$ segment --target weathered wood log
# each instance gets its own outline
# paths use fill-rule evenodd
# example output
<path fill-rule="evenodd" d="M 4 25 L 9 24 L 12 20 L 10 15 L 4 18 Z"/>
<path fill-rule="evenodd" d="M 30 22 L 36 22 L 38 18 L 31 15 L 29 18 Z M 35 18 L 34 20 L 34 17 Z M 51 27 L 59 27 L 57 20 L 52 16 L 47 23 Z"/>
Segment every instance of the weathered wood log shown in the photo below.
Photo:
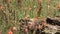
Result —
<path fill-rule="evenodd" d="M 49 24 L 45 25 L 47 26 L 44 31 L 44 32 L 49 33 L 55 33 L 60 32 L 60 26 L 53 25 Z"/>
<path fill-rule="evenodd" d="M 48 33 L 55 33 L 56 34 L 56 32 L 60 32 L 60 16 L 56 16 L 56 17 L 47 17 L 46 22 L 47 23 L 46 26 L 47 26 L 44 31 L 46 32 L 47 31 L 48 31 Z M 45 30 L 47 30 L 45 31 Z"/>
<path fill-rule="evenodd" d="M 60 26 L 60 17 L 55 17 L 51 18 L 53 17 L 48 17 L 46 20 L 47 23 L 49 24 L 56 25 Z"/>

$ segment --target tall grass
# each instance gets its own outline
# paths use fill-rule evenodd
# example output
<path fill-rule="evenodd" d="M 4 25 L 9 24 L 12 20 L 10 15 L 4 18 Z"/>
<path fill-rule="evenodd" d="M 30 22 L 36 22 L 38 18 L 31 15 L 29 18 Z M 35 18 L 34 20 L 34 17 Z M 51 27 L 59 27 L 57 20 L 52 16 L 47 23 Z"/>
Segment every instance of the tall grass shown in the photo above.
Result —
<path fill-rule="evenodd" d="M 0 10 L 0 30 L 2 30 L 2 32 L 3 34 L 8 34 L 9 29 L 11 26 L 16 26 L 18 29 L 19 26 L 18 23 L 19 23 L 19 19 L 24 18 L 26 13 L 27 14 L 30 15 L 31 18 L 35 18 L 36 17 L 36 13 L 39 8 L 39 5 L 37 0 L 22 0 L 20 2 L 21 5 L 18 5 L 18 1 L 17 0 L 11 0 L 11 3 L 8 4 L 10 5 L 10 9 L 8 8 L 7 3 L 4 3 L 3 0 L 0 0 L 0 5 L 3 5 L 5 9 L 4 9 L 8 18 L 8 25 L 6 26 L 6 22 L 5 22 L 6 20 L 3 19 L 4 17 L 2 17 L 2 11 Z M 52 0 L 49 3 L 48 0 L 42 0 L 42 10 L 41 10 L 41 14 L 40 15 L 41 18 L 46 18 L 47 16 L 55 16 L 58 15 L 60 12 L 58 11 L 58 4 L 60 3 L 60 0 Z M 19 34 L 19 31 L 16 31 L 16 33 L 15 34 L 17 33 L 17 34 Z M 9 12 L 9 10 L 11 9 L 12 12 Z M 49 5 L 49 9 L 48 9 L 48 5 Z M 56 9 L 54 10 L 54 9 Z M 9 9 L 9 10 L 8 10 Z"/>

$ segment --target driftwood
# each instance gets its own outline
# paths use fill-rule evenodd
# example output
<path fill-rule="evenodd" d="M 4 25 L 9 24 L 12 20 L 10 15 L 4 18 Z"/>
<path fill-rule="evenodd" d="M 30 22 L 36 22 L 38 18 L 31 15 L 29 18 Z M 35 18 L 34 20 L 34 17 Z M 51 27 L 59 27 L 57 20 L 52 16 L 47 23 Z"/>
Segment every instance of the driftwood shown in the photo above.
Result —
<path fill-rule="evenodd" d="M 49 31 L 48 33 L 52 33 L 50 34 L 55 33 L 53 34 L 59 33 L 60 34 L 59 31 L 60 33 L 60 16 L 55 16 L 57 17 L 49 17 L 46 19 L 47 25 L 45 26 L 48 26 L 44 29 L 47 31 L 44 32 Z"/>
<path fill-rule="evenodd" d="M 49 24 L 47 24 L 45 29 L 44 32 L 47 33 L 53 34 L 58 33 L 60 33 L 60 26 L 53 25 Z"/>
<path fill-rule="evenodd" d="M 60 26 L 60 17 L 58 16 L 54 17 L 48 17 L 46 20 L 47 23 L 49 24 L 56 25 Z"/>

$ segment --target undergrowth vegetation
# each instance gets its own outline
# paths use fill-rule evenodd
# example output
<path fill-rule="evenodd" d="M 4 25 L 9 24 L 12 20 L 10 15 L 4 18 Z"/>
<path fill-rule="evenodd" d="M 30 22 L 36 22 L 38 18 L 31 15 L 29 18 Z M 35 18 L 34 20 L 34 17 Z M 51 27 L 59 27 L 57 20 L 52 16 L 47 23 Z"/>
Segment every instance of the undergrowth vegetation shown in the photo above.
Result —
<path fill-rule="evenodd" d="M 39 9 L 39 5 L 38 0 L 0 0 L 0 32 L 1 30 L 3 34 L 8 34 L 9 28 L 13 26 L 17 27 L 19 29 L 20 25 L 19 27 L 19 19 L 23 18 L 27 15 L 31 16 L 29 17 L 31 18 L 35 18 L 36 17 L 36 13 Z M 41 5 L 42 7 L 40 15 L 41 20 L 42 18 L 46 18 L 48 16 L 54 16 L 52 17 L 59 15 L 60 13 L 60 0 L 42 0 Z M 20 31 L 18 30 L 14 33 L 16 34 L 19 34 Z M 1 9 L 1 7 L 2 7 L 2 8 Z"/>

